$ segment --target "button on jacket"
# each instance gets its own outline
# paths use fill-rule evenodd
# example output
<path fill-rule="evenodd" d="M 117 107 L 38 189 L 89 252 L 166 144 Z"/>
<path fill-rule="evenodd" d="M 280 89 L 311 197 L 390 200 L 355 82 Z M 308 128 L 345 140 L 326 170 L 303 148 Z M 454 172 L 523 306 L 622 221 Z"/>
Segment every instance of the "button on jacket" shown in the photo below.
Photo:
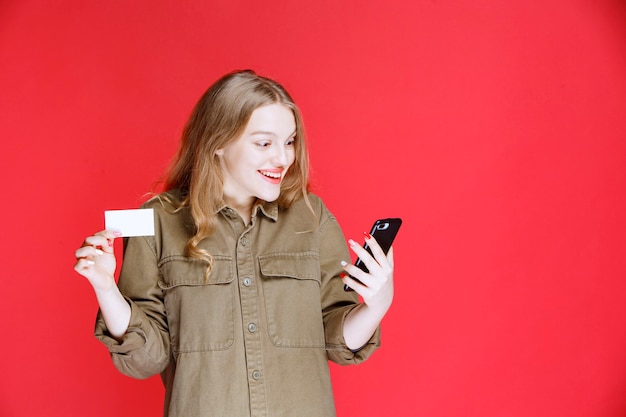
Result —
<path fill-rule="evenodd" d="M 169 204 L 155 199 L 144 205 L 155 210 L 155 236 L 130 238 L 125 243 L 123 264 L 118 286 L 132 308 L 129 329 L 120 342 L 111 338 L 101 317 L 96 322 L 96 335 L 109 349 L 115 366 L 124 374 L 137 378 L 145 378 L 160 373 L 166 388 L 164 415 L 172 417 L 185 416 L 263 416 L 318 417 L 335 415 L 328 365 L 328 359 L 340 364 L 356 364 L 366 359 L 379 345 L 379 331 L 357 353 L 348 349 L 343 338 L 344 317 L 357 305 L 357 294 L 343 291 L 341 260 L 351 260 L 343 234 L 336 220 L 317 196 L 310 194 L 314 215 L 302 199 L 287 209 L 280 209 L 274 202 L 255 206 L 250 224 L 246 226 L 235 210 L 225 207 L 217 213 L 216 231 L 198 245 L 213 255 L 214 265 L 209 277 L 205 279 L 206 263 L 185 256 L 184 248 L 193 232 L 193 222 L 187 208 L 174 212 Z M 172 191 L 168 196 L 175 201 L 178 193 Z"/>

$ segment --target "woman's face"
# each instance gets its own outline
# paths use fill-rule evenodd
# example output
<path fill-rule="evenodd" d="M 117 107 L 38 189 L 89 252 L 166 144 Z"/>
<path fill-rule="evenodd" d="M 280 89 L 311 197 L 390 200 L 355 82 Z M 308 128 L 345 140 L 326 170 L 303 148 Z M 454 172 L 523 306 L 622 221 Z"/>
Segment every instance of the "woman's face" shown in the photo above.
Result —
<path fill-rule="evenodd" d="M 266 201 L 274 201 L 279 197 L 281 183 L 288 169 L 295 160 L 295 145 L 296 125 L 293 113 L 289 108 L 281 104 L 276 103 L 263 106 L 254 110 L 242 135 L 232 143 L 216 152 L 221 158 L 224 181 L 224 199 L 227 204 L 236 209 L 249 209 L 257 198 Z"/>

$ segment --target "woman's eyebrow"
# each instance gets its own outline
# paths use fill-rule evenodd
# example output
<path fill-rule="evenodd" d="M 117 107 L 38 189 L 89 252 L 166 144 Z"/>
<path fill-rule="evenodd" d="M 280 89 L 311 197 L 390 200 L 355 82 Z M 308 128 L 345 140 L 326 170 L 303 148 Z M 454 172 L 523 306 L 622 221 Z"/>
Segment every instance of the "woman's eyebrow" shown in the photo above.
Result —
<path fill-rule="evenodd" d="M 259 130 L 261 131 L 255 131 L 250 133 L 251 137 L 253 135 L 264 135 L 277 136 L 276 132 Z M 287 136 L 287 137 L 291 137 L 295 135 L 296 135 L 297 131 L 295 129 L 292 133 Z"/>
<path fill-rule="evenodd" d="M 255 131 L 250 133 L 252 135 L 275 135 L 275 133 L 270 131 Z"/>

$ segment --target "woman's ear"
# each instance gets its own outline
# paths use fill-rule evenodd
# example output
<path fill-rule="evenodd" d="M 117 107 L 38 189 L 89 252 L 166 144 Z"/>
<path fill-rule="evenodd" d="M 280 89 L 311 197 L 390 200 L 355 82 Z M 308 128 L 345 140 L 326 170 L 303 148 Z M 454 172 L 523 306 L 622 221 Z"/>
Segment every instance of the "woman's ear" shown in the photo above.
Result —
<path fill-rule="evenodd" d="M 223 156 L 224 154 L 224 149 L 220 149 L 218 150 L 214 153 L 218 156 Z"/>

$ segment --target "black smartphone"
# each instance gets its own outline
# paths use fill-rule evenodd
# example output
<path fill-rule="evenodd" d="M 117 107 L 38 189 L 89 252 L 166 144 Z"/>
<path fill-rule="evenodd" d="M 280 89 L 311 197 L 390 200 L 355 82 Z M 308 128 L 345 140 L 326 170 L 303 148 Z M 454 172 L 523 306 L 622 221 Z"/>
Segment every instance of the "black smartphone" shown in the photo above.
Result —
<path fill-rule="evenodd" d="M 380 219 L 375 221 L 369 234 L 374 237 L 385 254 L 387 254 L 397 234 L 402 223 L 401 218 L 388 218 L 384 219 Z M 355 265 L 365 272 L 370 272 L 360 258 L 355 261 Z M 364 248 L 368 253 L 372 254 L 371 250 L 366 242 Z M 349 287 L 344 284 L 344 291 L 354 291 Z M 351 276 L 352 279 L 359 280 Z"/>

